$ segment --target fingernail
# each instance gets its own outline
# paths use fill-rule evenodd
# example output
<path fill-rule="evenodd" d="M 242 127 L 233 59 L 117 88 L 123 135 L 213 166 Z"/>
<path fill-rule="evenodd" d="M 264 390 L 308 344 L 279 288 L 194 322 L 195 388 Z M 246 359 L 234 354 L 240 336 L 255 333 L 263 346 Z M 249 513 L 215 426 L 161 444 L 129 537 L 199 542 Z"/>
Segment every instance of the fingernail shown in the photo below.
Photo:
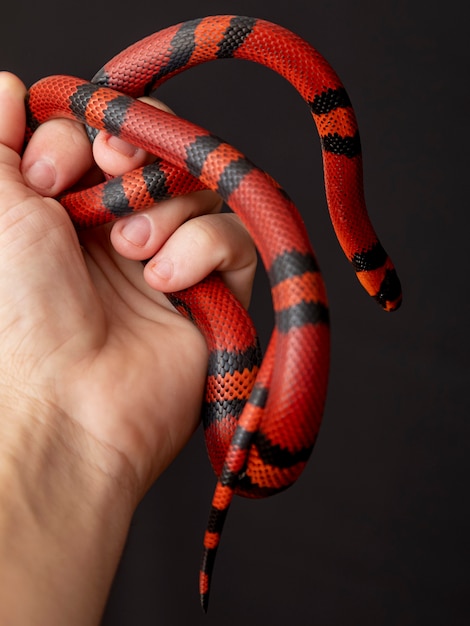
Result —
<path fill-rule="evenodd" d="M 38 190 L 48 191 L 52 189 L 56 181 L 56 170 L 52 162 L 46 159 L 43 159 L 36 161 L 24 172 L 24 176 L 28 185 Z"/>
<path fill-rule="evenodd" d="M 160 278 L 164 280 L 168 280 L 172 277 L 174 268 L 173 263 L 168 259 L 155 259 L 151 264 L 151 271 Z"/>
<path fill-rule="evenodd" d="M 147 242 L 150 236 L 151 230 L 150 222 L 147 216 L 141 214 L 130 217 L 125 224 L 121 232 L 123 237 L 132 244 L 139 247 L 143 247 Z"/>
<path fill-rule="evenodd" d="M 131 157 L 135 156 L 139 148 L 113 135 L 109 135 L 107 142 L 109 146 L 121 154 L 127 157 Z"/>

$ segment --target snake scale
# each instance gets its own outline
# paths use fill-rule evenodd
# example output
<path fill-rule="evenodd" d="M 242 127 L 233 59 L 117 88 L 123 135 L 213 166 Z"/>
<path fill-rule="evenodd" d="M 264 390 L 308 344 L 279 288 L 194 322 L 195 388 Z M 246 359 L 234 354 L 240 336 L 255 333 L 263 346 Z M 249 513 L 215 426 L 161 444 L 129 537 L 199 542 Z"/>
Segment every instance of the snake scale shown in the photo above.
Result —
<path fill-rule="evenodd" d="M 206 188 L 216 191 L 241 218 L 255 241 L 271 284 L 275 326 L 265 355 L 262 359 L 255 330 L 248 315 L 215 274 L 188 290 L 167 295 L 176 308 L 200 327 L 209 347 L 207 385 L 202 417 L 210 460 L 218 478 L 204 541 L 204 551 L 200 575 L 200 593 L 203 609 L 207 609 L 211 575 L 224 521 L 234 494 L 256 498 L 274 494 L 288 487 L 299 477 L 310 455 L 319 430 L 325 402 L 329 364 L 329 317 L 326 291 L 303 221 L 283 188 L 236 149 L 204 129 L 135 99 L 152 93 L 166 80 L 202 62 L 237 57 L 267 66 L 288 80 L 308 104 L 320 137 L 328 208 L 339 243 L 366 291 L 388 312 L 397 309 L 401 301 L 401 288 L 394 266 L 380 243 L 369 220 L 364 200 L 361 147 L 356 119 L 347 92 L 332 67 L 308 42 L 281 26 L 257 18 L 225 15 L 200 18 L 169 27 L 141 40 L 114 57 L 89 81 L 66 76 L 53 76 L 41 80 L 28 91 L 29 134 L 41 123 L 53 117 L 66 117 L 117 135 L 157 156 L 155 162 L 89 189 L 63 195 L 60 199 L 78 228 L 96 226 L 149 206 L 163 199 Z"/>

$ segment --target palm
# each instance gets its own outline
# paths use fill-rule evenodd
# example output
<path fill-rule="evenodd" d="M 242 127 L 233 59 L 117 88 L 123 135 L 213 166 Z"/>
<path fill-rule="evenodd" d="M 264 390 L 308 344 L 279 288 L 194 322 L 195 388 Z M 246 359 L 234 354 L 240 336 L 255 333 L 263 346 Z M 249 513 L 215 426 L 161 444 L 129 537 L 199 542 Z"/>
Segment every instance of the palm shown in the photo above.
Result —
<path fill-rule="evenodd" d="M 31 364 L 29 375 L 22 382 L 28 394 L 34 394 L 37 387 L 48 387 L 51 402 L 57 402 L 62 412 L 72 418 L 76 425 L 104 450 L 125 457 L 136 473 L 141 484 L 148 486 L 186 441 L 195 426 L 203 386 L 206 354 L 204 342 L 196 329 L 172 310 L 165 297 L 147 287 L 142 277 L 142 264 L 120 258 L 109 245 L 107 228 L 83 233 L 81 250 L 75 233 L 61 207 L 55 201 L 42 198 L 22 185 L 18 171 L 12 177 L 12 168 L 17 167 L 17 155 L 9 152 L 0 173 L 3 215 L 0 227 L 0 254 L 17 254 L 21 260 L 10 275 L 0 277 L 1 346 L 23 363 L 26 358 Z M 34 236 L 26 241 L 21 224 L 24 215 L 33 213 L 38 221 Z M 18 340 L 19 333 L 10 333 L 12 327 L 21 328 L 23 339 Z M 8 217 L 14 211 L 15 218 L 8 224 Z M 12 211 L 6 209 L 5 203 L 11 203 Z M 31 348 L 31 335 L 36 338 Z"/>
<path fill-rule="evenodd" d="M 85 237 L 86 258 L 92 280 L 99 294 L 95 307 L 103 316 L 98 358 L 90 360 L 88 375 L 80 381 L 84 396 L 90 399 L 82 414 L 84 423 L 94 435 L 104 439 L 131 458 L 135 467 L 140 467 L 150 482 L 176 454 L 194 429 L 198 416 L 207 364 L 207 355 L 204 340 L 195 327 L 172 309 L 165 296 L 150 289 L 142 277 L 142 263 L 120 258 L 109 245 L 106 230 Z M 157 458 L 160 467 L 153 467 Z M 101 408 L 97 417 L 97 404 Z M 92 422 L 88 422 L 88 416 L 92 416 Z"/>

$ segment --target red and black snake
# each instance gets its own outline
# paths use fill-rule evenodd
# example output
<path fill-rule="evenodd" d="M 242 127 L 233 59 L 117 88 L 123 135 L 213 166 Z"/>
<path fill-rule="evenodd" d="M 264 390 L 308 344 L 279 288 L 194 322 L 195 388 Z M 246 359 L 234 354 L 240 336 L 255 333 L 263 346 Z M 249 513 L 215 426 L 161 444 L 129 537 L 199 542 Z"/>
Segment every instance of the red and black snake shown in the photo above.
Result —
<path fill-rule="evenodd" d="M 60 198 L 78 227 L 99 225 L 167 198 L 203 188 L 214 189 L 243 220 L 256 244 L 270 280 L 276 324 L 262 363 L 255 330 L 248 316 L 215 274 L 193 288 L 169 296 L 176 308 L 196 323 L 206 338 L 210 352 L 203 420 L 209 455 L 218 479 L 204 541 L 204 555 L 199 579 L 202 607 L 207 608 L 210 579 L 225 517 L 234 494 L 257 498 L 280 492 L 296 480 L 306 465 L 318 433 L 325 401 L 329 364 L 329 317 L 325 288 L 302 219 L 284 190 L 234 148 L 206 130 L 134 99 L 150 93 L 165 81 L 188 68 L 210 60 L 236 58 L 250 60 L 269 67 L 290 81 L 308 104 L 320 136 L 328 207 L 338 239 L 365 290 L 386 310 L 391 311 L 401 304 L 401 289 L 394 267 L 377 238 L 367 214 L 363 194 L 361 148 L 355 116 L 348 95 L 336 74 L 321 55 L 300 37 L 277 25 L 256 18 L 235 16 L 211 16 L 178 24 L 147 37 L 120 53 L 102 68 L 91 82 L 58 75 L 38 81 L 27 94 L 30 132 L 52 116 L 79 120 L 91 128 L 106 130 L 158 156 L 156 162 L 96 187 Z"/>

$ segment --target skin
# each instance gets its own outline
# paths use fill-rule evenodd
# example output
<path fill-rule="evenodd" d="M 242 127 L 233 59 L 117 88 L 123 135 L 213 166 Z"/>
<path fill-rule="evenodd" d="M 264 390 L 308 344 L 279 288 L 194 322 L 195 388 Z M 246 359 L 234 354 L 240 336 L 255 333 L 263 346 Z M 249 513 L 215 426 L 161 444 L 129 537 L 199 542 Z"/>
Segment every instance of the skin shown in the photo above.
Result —
<path fill-rule="evenodd" d="M 6 72 L 0 73 L 0 434 L 0 624 L 98 625 L 134 510 L 146 491 L 182 448 L 197 426 L 208 354 L 199 330 L 173 310 L 163 293 L 193 285 L 213 270 L 218 270 L 238 298 L 248 305 L 257 256 L 250 238 L 236 216 L 220 213 L 220 200 L 210 191 L 164 202 L 144 213 L 77 235 L 64 209 L 51 197 L 81 180 L 95 177 L 94 163 L 114 176 L 149 161 L 149 154 L 101 133 L 92 150 L 80 125 L 58 119 L 40 126 L 21 156 L 25 126 L 23 97 L 26 89 L 18 78 Z"/>

